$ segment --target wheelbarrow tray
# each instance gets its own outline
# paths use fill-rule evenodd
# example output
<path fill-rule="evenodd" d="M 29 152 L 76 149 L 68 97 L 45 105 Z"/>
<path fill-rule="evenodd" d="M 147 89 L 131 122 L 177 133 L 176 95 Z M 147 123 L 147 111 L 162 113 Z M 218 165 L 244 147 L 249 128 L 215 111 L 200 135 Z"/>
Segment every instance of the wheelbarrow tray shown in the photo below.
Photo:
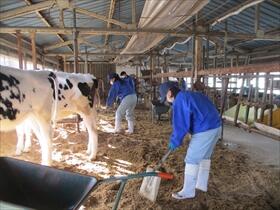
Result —
<path fill-rule="evenodd" d="M 76 173 L 56 169 L 45 166 L 11 158 L 5 157 L 0 157 L 0 201 L 16 204 L 16 205 L 28 207 L 33 209 L 52 210 L 66 210 L 78 209 L 84 200 L 90 193 L 97 184 L 97 180 L 93 177 L 86 176 Z"/>

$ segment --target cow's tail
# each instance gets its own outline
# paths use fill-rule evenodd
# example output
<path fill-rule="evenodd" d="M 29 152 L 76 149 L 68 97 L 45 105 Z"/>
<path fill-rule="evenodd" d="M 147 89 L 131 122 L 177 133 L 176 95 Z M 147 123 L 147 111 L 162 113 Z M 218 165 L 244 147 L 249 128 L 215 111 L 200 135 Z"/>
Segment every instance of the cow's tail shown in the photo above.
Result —
<path fill-rule="evenodd" d="M 98 92 L 98 88 L 99 84 L 98 86 L 98 81 L 97 79 L 93 79 L 93 84 L 91 89 L 92 99 L 93 106 L 97 108 L 99 103 L 100 103 L 100 97 Z"/>
<path fill-rule="evenodd" d="M 57 83 L 57 79 L 52 77 L 54 86 L 54 97 L 52 105 L 51 117 L 52 127 L 54 128 L 56 125 L 56 119 L 58 104 L 58 92 Z"/>

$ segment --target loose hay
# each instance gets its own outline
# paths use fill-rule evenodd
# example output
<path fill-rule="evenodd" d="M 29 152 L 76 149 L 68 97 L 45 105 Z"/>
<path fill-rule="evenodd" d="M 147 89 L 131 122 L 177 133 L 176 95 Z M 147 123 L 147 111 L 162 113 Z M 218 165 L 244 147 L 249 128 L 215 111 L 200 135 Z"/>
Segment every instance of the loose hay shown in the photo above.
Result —
<path fill-rule="evenodd" d="M 166 181 L 162 180 L 157 201 L 153 203 L 146 199 L 141 197 L 138 192 L 142 181 L 141 179 L 129 181 L 123 194 L 120 205 L 120 209 L 131 210 L 160 210 L 209 209 L 280 209 L 280 187 L 279 168 L 258 165 L 250 160 L 247 156 L 238 152 L 238 150 L 233 151 L 225 147 L 221 144 L 218 144 L 213 155 L 209 184 L 209 189 L 207 194 L 197 190 L 197 197 L 189 200 L 178 201 L 171 198 L 171 193 L 181 188 L 183 180 L 184 164 L 183 160 L 184 158 L 188 141 L 186 140 L 183 146 L 170 156 L 164 165 L 163 169 L 174 174 L 175 179 L 171 181 Z M 141 172 L 145 171 L 146 167 L 150 165 L 155 165 L 165 153 L 167 148 L 168 140 L 171 130 L 170 123 L 166 121 L 155 124 L 149 122 L 148 112 L 144 111 L 137 111 L 136 133 L 132 135 L 127 135 L 123 134 L 115 135 L 107 132 L 100 126 L 103 131 L 99 131 L 99 149 L 98 156 L 96 161 L 88 161 L 86 154 L 87 139 L 87 135 L 82 126 L 82 133 L 75 133 L 75 126 L 66 125 L 64 130 L 59 128 L 55 131 L 54 150 L 54 167 L 67 170 L 94 176 L 100 178 L 108 177 L 114 175 L 125 175 L 130 173 Z M 104 210 L 111 209 L 113 205 L 115 196 L 119 187 L 119 183 L 102 184 L 93 192 L 84 204 L 85 209 L 93 209 Z M 8 133 L 1 133 L 0 146 L 0 156 L 14 156 L 16 143 L 16 136 L 14 132 Z M 17 158 L 38 163 L 41 161 L 40 148 L 37 141 L 33 141 L 31 152 L 23 155 Z M 106 122 L 112 126 L 114 122 L 114 118 L 113 113 L 107 113 L 99 112 L 99 118 Z"/>

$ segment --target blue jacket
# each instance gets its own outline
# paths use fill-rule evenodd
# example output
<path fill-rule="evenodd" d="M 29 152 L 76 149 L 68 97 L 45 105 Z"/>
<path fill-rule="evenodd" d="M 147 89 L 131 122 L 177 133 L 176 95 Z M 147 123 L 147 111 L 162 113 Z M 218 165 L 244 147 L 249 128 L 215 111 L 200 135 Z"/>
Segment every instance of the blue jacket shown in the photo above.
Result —
<path fill-rule="evenodd" d="M 173 131 L 170 137 L 170 141 L 175 147 L 179 147 L 182 144 L 184 137 L 187 133 L 194 134 L 217 128 L 221 126 L 221 120 L 218 112 L 216 108 L 213 103 L 209 100 L 207 96 L 203 95 L 202 93 L 186 91 L 180 91 L 177 95 L 173 103 Z"/>
<path fill-rule="evenodd" d="M 135 94 L 135 90 L 131 85 L 130 81 L 125 79 L 123 80 L 118 80 L 114 82 L 109 91 L 109 92 L 106 104 L 108 106 L 112 106 L 117 97 L 121 100 L 120 101 L 128 95 Z"/>
<path fill-rule="evenodd" d="M 127 80 L 130 86 L 135 90 L 135 84 L 133 78 L 129 76 L 126 77 L 122 80 Z"/>

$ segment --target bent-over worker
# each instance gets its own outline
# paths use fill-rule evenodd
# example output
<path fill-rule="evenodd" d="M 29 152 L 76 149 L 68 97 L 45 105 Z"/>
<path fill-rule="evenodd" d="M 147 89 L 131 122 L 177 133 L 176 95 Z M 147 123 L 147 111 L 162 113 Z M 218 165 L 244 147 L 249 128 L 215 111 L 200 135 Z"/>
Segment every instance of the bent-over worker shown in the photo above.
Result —
<path fill-rule="evenodd" d="M 207 187 L 211 161 L 210 159 L 214 148 L 220 135 L 221 129 L 221 120 L 218 111 L 211 101 L 204 95 L 198 92 L 182 91 L 176 86 L 168 90 L 166 97 L 168 102 L 173 103 L 173 116 L 172 123 L 173 129 L 169 143 L 169 149 L 174 150 L 178 147 L 181 146 L 185 135 L 189 132 L 192 136 L 189 145 L 185 159 L 184 181 L 182 190 L 171 195 L 176 199 L 183 199 L 195 197 L 195 188 L 207 192 Z"/>
<path fill-rule="evenodd" d="M 121 122 L 124 117 L 125 116 L 128 123 L 128 128 L 127 133 L 132 134 L 134 131 L 134 110 L 136 105 L 137 99 L 135 92 L 135 90 L 131 85 L 129 80 L 120 79 L 119 75 L 117 73 L 113 73 L 109 75 L 110 83 L 112 85 L 109 91 L 109 92 L 106 104 L 108 106 L 112 106 L 112 105 L 116 99 L 118 97 L 120 101 L 120 104 L 117 109 L 115 116 L 115 128 L 114 132 L 116 133 L 120 132 L 121 128 Z"/>

